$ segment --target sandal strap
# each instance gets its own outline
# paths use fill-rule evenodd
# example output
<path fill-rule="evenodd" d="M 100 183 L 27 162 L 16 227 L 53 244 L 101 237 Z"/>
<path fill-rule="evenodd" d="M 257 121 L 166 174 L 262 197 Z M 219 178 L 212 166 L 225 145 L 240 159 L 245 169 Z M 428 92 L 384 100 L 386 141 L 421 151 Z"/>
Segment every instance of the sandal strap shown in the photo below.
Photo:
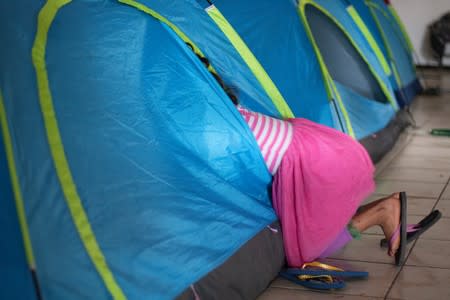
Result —
<path fill-rule="evenodd" d="M 319 262 L 320 261 L 313 261 L 315 262 L 304 263 L 301 268 L 301 269 L 314 268 L 318 268 L 326 270 L 337 271 L 344 271 L 343 269 L 327 264 Z"/>
<path fill-rule="evenodd" d="M 400 230 L 401 224 L 399 224 L 391 237 L 389 241 L 389 247 L 391 247 L 393 243 L 398 237 L 400 233 Z"/>
<path fill-rule="evenodd" d="M 419 231 L 421 228 L 422 227 L 418 224 L 408 224 L 407 227 L 407 232 L 412 232 Z"/>
<path fill-rule="evenodd" d="M 325 282 L 332 283 L 334 282 L 334 278 L 330 275 L 299 275 L 296 277 L 300 280 L 314 280 L 312 279 L 318 280 L 322 280 Z"/>

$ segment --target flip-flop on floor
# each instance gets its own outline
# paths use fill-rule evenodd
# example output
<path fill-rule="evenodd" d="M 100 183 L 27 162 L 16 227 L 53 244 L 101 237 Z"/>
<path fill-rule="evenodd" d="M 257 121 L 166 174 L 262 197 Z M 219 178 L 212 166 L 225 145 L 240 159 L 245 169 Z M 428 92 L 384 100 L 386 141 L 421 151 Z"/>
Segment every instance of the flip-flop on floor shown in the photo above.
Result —
<path fill-rule="evenodd" d="M 334 289 L 339 289 L 345 287 L 345 283 L 341 279 L 363 279 L 368 277 L 368 272 L 362 271 L 352 271 L 346 270 L 330 265 L 316 261 L 304 264 L 299 268 L 289 268 L 283 269 L 280 273 L 281 276 L 295 283 L 309 288 L 325 290 Z"/>
<path fill-rule="evenodd" d="M 341 289 L 345 287 L 345 282 L 328 275 L 308 276 L 308 278 L 300 279 L 302 277 L 299 275 L 294 275 L 287 272 L 282 271 L 278 274 L 282 277 L 294 283 L 308 288 L 320 290 L 324 290 Z"/>
<path fill-rule="evenodd" d="M 434 225 L 442 216 L 442 213 L 438 210 L 434 210 L 420 221 L 419 223 L 415 224 L 411 224 L 407 225 L 407 244 L 417 239 L 421 235 Z M 388 243 L 386 239 L 382 239 L 381 241 L 380 239 L 380 246 L 383 247 L 387 247 Z"/>
<path fill-rule="evenodd" d="M 303 276 L 303 275 L 310 276 L 314 276 L 327 275 L 339 278 L 368 278 L 368 272 L 362 271 L 355 271 L 345 270 L 339 267 L 323 263 L 318 261 L 308 263 L 304 263 L 300 268 L 287 268 L 282 271 L 288 273 L 292 275 Z"/>
<path fill-rule="evenodd" d="M 400 195 L 400 223 L 395 231 L 391 237 L 389 241 L 389 247 L 392 247 L 393 242 L 400 236 L 400 244 L 395 254 L 395 265 L 399 266 L 403 265 L 405 258 L 406 253 L 407 233 L 407 198 L 405 192 L 400 192 L 399 197 Z"/>

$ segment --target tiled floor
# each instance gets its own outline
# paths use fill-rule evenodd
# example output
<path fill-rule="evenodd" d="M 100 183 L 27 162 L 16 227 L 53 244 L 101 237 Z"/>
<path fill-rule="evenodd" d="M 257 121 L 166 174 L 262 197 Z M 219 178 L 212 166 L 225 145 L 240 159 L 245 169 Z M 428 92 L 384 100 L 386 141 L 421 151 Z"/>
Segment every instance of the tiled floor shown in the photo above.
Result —
<path fill-rule="evenodd" d="M 403 267 L 393 266 L 393 258 L 386 255 L 386 250 L 379 247 L 379 241 L 382 237 L 381 229 L 375 228 L 367 231 L 359 241 L 353 241 L 341 251 L 328 260 L 331 264 L 338 265 L 351 269 L 368 271 L 370 275 L 367 280 L 349 281 L 343 290 L 328 292 L 320 292 L 309 290 L 278 277 L 258 300 L 293 299 L 391 299 L 450 299 L 450 137 L 436 137 L 429 134 L 430 129 L 439 127 L 450 128 L 450 72 L 433 73 L 427 84 L 440 84 L 443 89 L 449 89 L 439 96 L 419 96 L 411 108 L 418 127 L 408 129 L 395 147 L 377 166 L 376 178 L 377 184 L 376 192 L 366 202 L 397 191 L 408 191 L 408 223 L 416 222 L 435 208 L 440 209 L 444 216 L 436 225 L 409 246 L 407 260 Z"/>

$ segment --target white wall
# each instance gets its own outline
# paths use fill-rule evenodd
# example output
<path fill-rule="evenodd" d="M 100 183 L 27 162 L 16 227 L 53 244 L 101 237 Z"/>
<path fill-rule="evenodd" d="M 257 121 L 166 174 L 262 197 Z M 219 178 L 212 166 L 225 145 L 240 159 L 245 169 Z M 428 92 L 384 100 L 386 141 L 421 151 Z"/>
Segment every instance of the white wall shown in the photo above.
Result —
<path fill-rule="evenodd" d="M 447 12 L 450 12 L 450 0 L 390 0 L 404 24 L 418 55 L 416 64 L 423 65 L 435 65 L 436 61 L 433 57 L 429 41 L 428 25 L 434 22 Z M 450 66 L 450 61 L 446 59 L 445 64 Z"/>

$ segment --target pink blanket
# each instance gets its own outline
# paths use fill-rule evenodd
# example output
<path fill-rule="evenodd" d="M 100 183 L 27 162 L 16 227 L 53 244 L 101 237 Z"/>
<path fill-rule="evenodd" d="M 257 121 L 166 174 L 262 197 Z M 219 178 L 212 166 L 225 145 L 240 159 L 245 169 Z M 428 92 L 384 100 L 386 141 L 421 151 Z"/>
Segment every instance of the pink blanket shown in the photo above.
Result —
<path fill-rule="evenodd" d="M 360 204 L 375 188 L 373 177 L 374 167 L 365 149 L 356 141 L 350 137 L 333 129 L 302 119 L 291 119 L 294 129 L 294 136 L 291 144 L 274 178 L 273 187 L 273 205 L 282 225 L 284 243 L 287 260 L 290 266 L 299 266 L 305 262 L 313 261 L 321 255 L 336 239 L 346 227 Z"/>

